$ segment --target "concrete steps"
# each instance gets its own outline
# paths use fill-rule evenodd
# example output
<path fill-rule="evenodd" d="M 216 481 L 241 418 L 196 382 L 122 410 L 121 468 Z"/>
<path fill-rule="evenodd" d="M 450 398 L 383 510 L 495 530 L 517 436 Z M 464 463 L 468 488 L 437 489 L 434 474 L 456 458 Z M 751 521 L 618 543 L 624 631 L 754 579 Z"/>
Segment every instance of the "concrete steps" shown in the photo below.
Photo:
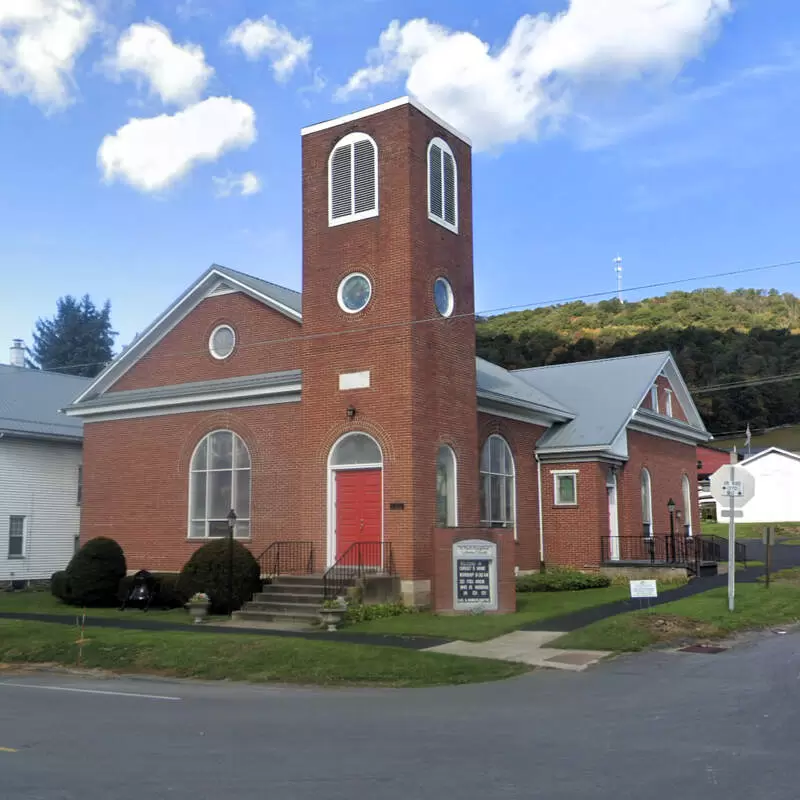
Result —
<path fill-rule="evenodd" d="M 238 611 L 233 614 L 234 619 L 251 622 L 278 622 L 314 624 L 319 621 L 319 612 L 322 606 L 324 597 L 323 575 L 310 575 L 308 576 L 280 576 L 266 586 Z"/>

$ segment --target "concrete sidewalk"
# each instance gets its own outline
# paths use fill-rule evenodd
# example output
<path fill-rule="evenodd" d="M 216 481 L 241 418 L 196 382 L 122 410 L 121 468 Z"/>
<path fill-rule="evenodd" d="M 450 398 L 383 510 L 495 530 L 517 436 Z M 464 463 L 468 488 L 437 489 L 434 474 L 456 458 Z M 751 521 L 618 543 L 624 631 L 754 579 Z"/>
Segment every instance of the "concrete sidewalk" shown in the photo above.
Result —
<path fill-rule="evenodd" d="M 429 652 L 434 652 L 523 663 L 531 666 L 576 671 L 582 671 L 608 656 L 610 652 L 600 651 L 567 650 L 547 647 L 548 643 L 563 635 L 563 632 L 547 631 L 516 631 L 485 642 L 455 641 L 429 648 Z"/>

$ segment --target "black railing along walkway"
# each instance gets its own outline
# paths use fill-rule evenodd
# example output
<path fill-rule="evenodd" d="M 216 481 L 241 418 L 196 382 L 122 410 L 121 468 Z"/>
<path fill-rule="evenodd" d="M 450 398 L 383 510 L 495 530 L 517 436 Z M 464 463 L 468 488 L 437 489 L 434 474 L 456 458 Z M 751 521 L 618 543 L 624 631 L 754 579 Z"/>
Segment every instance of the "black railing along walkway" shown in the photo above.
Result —
<path fill-rule="evenodd" d="M 272 543 L 257 559 L 260 569 L 260 574 L 264 577 L 275 577 L 281 575 L 307 575 L 313 573 L 313 543 L 304 541 L 278 541 Z"/>
<path fill-rule="evenodd" d="M 395 575 L 391 545 L 386 542 L 356 542 L 348 547 L 336 561 L 323 575 L 324 599 L 333 599 L 341 594 L 353 581 L 366 575 Z"/>

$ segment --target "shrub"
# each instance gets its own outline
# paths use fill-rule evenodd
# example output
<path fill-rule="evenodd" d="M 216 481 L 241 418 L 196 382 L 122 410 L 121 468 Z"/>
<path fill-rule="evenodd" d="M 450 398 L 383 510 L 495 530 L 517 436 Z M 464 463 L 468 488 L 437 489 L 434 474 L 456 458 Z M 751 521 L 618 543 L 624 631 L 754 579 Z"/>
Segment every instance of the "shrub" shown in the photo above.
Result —
<path fill-rule="evenodd" d="M 180 588 L 180 573 L 152 573 L 156 583 L 156 595 L 150 607 L 169 609 L 182 607 L 189 596 Z M 120 603 L 126 598 L 133 584 L 133 576 L 126 576 L 120 581 L 117 596 Z"/>
<path fill-rule="evenodd" d="M 555 568 L 543 572 L 522 576 L 517 579 L 517 592 L 545 592 L 574 591 L 598 588 L 605 588 L 611 585 L 611 579 L 606 575 L 595 573 L 585 573 L 575 570 L 560 568 Z"/>
<path fill-rule="evenodd" d="M 344 619 L 346 623 L 351 624 L 377 619 L 393 617 L 412 613 L 416 613 L 416 609 L 411 607 L 406 606 L 401 603 L 382 603 L 384 604 L 367 605 L 353 604 L 349 605 Z"/>
<path fill-rule="evenodd" d="M 65 570 L 55 572 L 51 577 L 50 584 L 51 595 L 64 602 L 67 602 L 68 590 L 68 586 L 66 572 Z"/>
<path fill-rule="evenodd" d="M 113 607 L 117 602 L 117 593 L 120 580 L 126 575 L 126 563 L 124 554 L 118 543 L 106 537 L 98 537 L 87 542 L 73 557 L 66 569 L 66 579 L 68 587 L 68 596 L 65 601 L 75 605 L 101 607 Z"/>
<path fill-rule="evenodd" d="M 183 568 L 179 580 L 179 590 L 186 596 L 190 596 L 196 592 L 205 592 L 211 599 L 211 613 L 220 613 L 228 610 L 228 598 L 229 540 L 219 539 L 204 545 L 197 550 Z M 233 542 L 233 610 L 238 609 L 261 589 L 260 570 L 258 563 L 248 549 L 238 542 Z"/>

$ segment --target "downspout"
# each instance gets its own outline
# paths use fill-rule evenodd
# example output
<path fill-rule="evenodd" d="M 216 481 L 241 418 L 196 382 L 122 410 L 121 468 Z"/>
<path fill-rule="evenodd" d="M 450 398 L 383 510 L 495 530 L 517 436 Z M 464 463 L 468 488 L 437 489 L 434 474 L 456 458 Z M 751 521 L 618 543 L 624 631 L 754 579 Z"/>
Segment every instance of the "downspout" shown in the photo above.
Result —
<path fill-rule="evenodd" d="M 538 500 L 538 515 L 539 537 L 540 572 L 545 572 L 544 542 L 543 515 L 542 484 L 542 469 L 539 454 L 535 451 L 535 457 L 537 464 Z"/>

